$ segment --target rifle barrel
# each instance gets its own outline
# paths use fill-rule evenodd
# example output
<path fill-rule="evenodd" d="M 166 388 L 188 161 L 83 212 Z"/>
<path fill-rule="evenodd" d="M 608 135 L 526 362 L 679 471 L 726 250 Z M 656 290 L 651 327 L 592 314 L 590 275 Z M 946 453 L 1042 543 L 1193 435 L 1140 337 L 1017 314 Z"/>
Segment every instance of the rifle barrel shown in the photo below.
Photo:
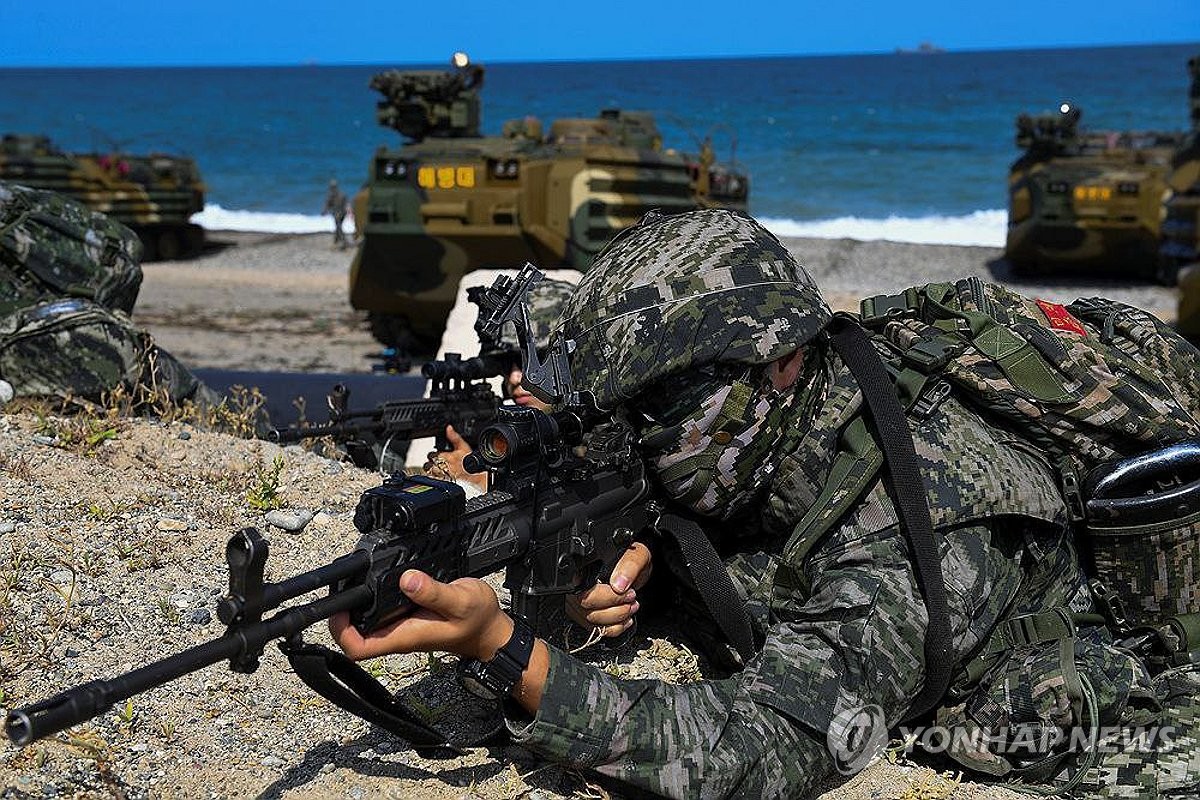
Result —
<path fill-rule="evenodd" d="M 361 585 L 310 603 L 283 610 L 267 620 L 240 628 L 232 628 L 223 636 L 106 681 L 93 681 L 32 705 L 11 711 L 5 721 L 5 734 L 20 747 L 97 716 L 113 704 L 222 660 L 234 658 L 243 652 L 260 650 L 268 642 L 277 638 L 287 638 L 316 622 L 344 611 L 350 611 L 371 602 L 372 591 L 369 586 Z"/>

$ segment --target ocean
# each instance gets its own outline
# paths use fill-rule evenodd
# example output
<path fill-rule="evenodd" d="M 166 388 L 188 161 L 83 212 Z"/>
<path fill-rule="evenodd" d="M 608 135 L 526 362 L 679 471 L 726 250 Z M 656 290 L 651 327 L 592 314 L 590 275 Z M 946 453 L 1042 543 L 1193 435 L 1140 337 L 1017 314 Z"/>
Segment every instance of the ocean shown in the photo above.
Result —
<path fill-rule="evenodd" d="M 1015 158 L 1014 119 L 1017 113 L 1050 111 L 1065 99 L 1082 108 L 1085 128 L 1182 130 L 1187 124 L 1187 59 L 1200 51 L 1200 44 L 1050 50 L 698 60 L 487 64 L 483 95 L 484 133 L 497 134 L 505 120 L 532 114 L 546 122 L 565 116 L 593 116 L 604 107 L 655 111 L 667 146 L 693 150 L 709 135 L 720 159 L 734 158 L 751 174 L 751 212 L 778 234 L 1003 246 L 1007 165 Z M 207 209 L 194 220 L 212 229 L 302 232 L 330 230 L 329 220 L 319 217 L 327 182 L 335 176 L 345 188 L 361 185 L 375 147 L 400 144 L 399 135 L 374 123 L 375 95 L 367 86 L 376 71 L 407 66 L 400 62 L 386 65 L 223 68 L 0 69 L 0 132 L 47 133 L 64 149 L 178 153 L 195 157 L 209 189 Z"/>

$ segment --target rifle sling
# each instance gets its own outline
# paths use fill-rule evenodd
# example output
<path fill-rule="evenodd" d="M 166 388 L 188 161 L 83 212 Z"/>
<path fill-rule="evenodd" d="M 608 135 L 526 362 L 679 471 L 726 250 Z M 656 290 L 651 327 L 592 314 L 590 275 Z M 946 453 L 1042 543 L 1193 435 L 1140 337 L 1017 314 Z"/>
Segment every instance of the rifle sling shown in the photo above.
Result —
<path fill-rule="evenodd" d="M 315 692 L 341 708 L 404 739 L 416 747 L 453 747 L 445 736 L 420 719 L 398 702 L 383 685 L 343 654 L 320 645 L 306 643 L 296 637 L 278 645 L 301 680 Z"/>
<path fill-rule="evenodd" d="M 940 550 L 934 536 L 926 487 L 919 468 L 910 427 L 882 358 L 861 326 L 852 317 L 838 314 L 830 324 L 831 343 L 859 384 L 885 458 L 886 471 L 901 526 L 907 537 L 916 575 L 928 613 L 924 644 L 926 675 L 921 692 L 910 705 L 906 720 L 921 716 L 938 704 L 948 689 L 952 664 L 952 647 L 947 599 L 940 561 Z"/>
<path fill-rule="evenodd" d="M 745 600 L 739 595 L 725 566 L 712 543 L 695 521 L 673 514 L 662 514 L 658 527 L 673 536 L 680 549 L 692 579 L 709 612 L 725 637 L 736 649 L 744 664 L 748 663 L 756 651 Z"/>

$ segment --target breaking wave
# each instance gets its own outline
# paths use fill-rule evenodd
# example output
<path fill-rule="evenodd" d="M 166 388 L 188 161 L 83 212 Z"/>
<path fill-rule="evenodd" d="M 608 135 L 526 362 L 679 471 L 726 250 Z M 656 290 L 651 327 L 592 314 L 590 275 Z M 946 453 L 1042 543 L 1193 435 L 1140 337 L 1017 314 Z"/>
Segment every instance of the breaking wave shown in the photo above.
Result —
<path fill-rule="evenodd" d="M 302 234 L 311 233 L 328 233 L 332 231 L 332 220 L 328 216 L 283 212 L 256 211 L 229 209 L 209 202 L 203 211 L 193 216 L 191 221 L 213 231 L 231 231 Z M 348 214 L 342 229 L 348 232 L 353 232 L 353 217 Z"/>
<path fill-rule="evenodd" d="M 883 219 L 844 217 L 834 219 L 806 221 L 760 217 L 758 221 L 778 236 L 788 236 L 822 238 L 847 238 L 865 241 L 882 240 L 907 243 L 1003 247 L 1005 242 L 1007 219 L 1006 210 L 980 210 L 967 215 L 910 217 L 893 216 Z"/>
<path fill-rule="evenodd" d="M 848 238 L 866 241 L 879 240 L 925 244 L 940 244 L 1003 247 L 1006 228 L 1006 212 L 1002 210 L 983 210 L 960 216 L 890 217 L 883 219 L 844 217 L 834 219 L 803 221 L 762 216 L 758 219 L 776 235 L 821 238 Z M 192 221 L 210 230 L 242 231 L 301 234 L 331 232 L 332 222 L 329 216 L 229 209 L 210 202 L 202 213 L 193 216 Z M 343 229 L 353 231 L 353 219 L 348 217 Z"/>

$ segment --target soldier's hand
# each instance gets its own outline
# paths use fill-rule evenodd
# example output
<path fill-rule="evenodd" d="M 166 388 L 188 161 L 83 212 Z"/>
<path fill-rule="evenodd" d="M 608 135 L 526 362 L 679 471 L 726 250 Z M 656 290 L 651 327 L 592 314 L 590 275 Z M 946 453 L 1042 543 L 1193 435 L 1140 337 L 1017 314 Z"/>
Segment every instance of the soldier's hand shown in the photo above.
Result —
<path fill-rule="evenodd" d="M 505 382 L 506 395 L 511 398 L 515 404 L 530 407 L 547 412 L 551 411 L 551 406 L 541 401 L 521 385 L 523 378 L 523 371 L 519 368 L 514 368 L 510 372 Z"/>
<path fill-rule="evenodd" d="M 648 580 L 652 572 L 651 550 L 642 542 L 634 542 L 620 558 L 607 583 L 600 583 L 586 590 L 567 597 L 566 606 L 568 615 L 577 623 L 586 628 L 602 628 L 602 635 L 606 637 L 617 637 L 632 626 L 634 617 L 640 607 L 636 593 Z"/>
<path fill-rule="evenodd" d="M 427 475 L 444 480 L 465 480 L 477 486 L 483 491 L 487 491 L 488 476 L 484 473 L 467 473 L 463 467 L 463 459 L 472 452 L 468 443 L 451 425 L 446 425 L 446 437 L 452 448 L 447 452 L 430 451 L 423 469 Z"/>
<path fill-rule="evenodd" d="M 397 622 L 374 631 L 364 637 L 350 624 L 348 613 L 338 614 L 330 619 L 329 626 L 334 639 L 350 658 L 357 660 L 395 653 L 446 651 L 470 658 L 489 660 L 511 637 L 514 625 L 511 618 L 500 609 L 495 591 L 483 581 L 471 578 L 461 578 L 449 583 L 439 582 L 424 572 L 409 569 L 400 576 L 399 587 L 416 605 L 415 611 Z"/>

